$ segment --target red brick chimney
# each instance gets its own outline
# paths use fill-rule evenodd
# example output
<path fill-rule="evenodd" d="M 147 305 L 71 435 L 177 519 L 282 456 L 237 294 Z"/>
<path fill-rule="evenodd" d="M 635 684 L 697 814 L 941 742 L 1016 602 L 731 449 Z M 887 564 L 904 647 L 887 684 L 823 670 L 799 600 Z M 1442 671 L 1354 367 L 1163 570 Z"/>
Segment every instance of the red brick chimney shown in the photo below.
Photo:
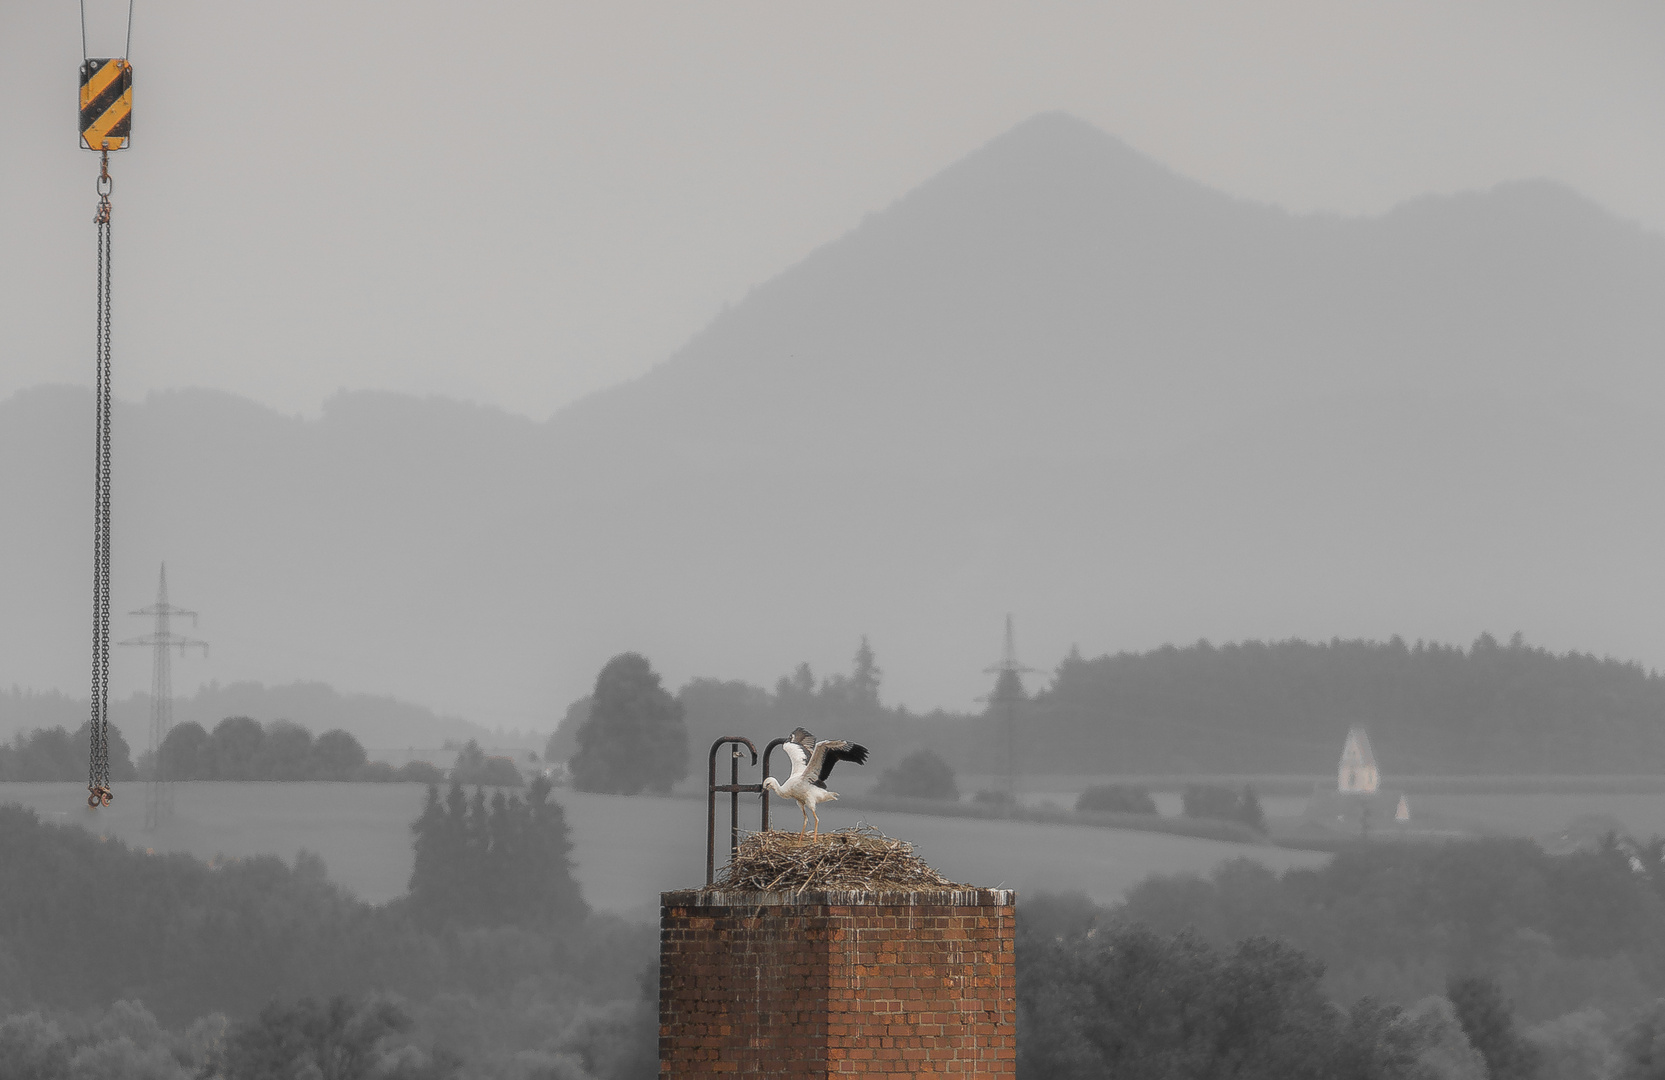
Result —
<path fill-rule="evenodd" d="M 1015 1075 L 1015 893 L 1005 890 L 783 893 L 689 889 L 661 896 L 660 1076 L 678 1078 L 730 1073 L 772 1077 L 837 1077 L 869 1074 L 1003 1076 Z"/>

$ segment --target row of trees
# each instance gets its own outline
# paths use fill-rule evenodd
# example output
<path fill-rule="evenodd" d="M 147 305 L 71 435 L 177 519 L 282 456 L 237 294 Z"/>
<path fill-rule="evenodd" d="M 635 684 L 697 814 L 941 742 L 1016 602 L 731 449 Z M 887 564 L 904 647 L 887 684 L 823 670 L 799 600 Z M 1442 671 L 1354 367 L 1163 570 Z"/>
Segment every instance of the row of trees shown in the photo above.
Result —
<path fill-rule="evenodd" d="M 798 725 L 903 753 L 932 746 L 960 773 L 1001 773 L 1006 769 L 1006 703 L 1016 701 L 1020 772 L 1047 771 L 1068 760 L 1071 772 L 1137 774 L 1327 772 L 1350 725 L 1367 726 L 1385 773 L 1626 773 L 1665 770 L 1665 677 L 1630 663 L 1529 647 L 1518 634 L 1505 643 L 1483 634 L 1467 648 L 1405 641 L 1247 642 L 1216 647 L 1207 642 L 1087 659 L 1074 651 L 1060 663 L 1049 684 L 1030 696 L 1014 676 L 1003 676 L 984 712 L 916 714 L 881 701 L 882 671 L 864 638 L 847 672 L 819 678 L 806 663 L 768 689 L 739 681 L 695 678 L 674 695 L 695 756 L 721 735 L 783 733 Z M 576 703 L 546 749 L 550 760 L 568 760 L 594 705 L 593 696 Z"/>
<path fill-rule="evenodd" d="M 1631 663 L 1529 647 L 1518 633 L 1505 644 L 1484 633 L 1469 648 L 1405 641 L 1247 642 L 1217 647 L 1207 643 L 1085 659 L 1073 652 L 1021 713 L 1034 761 L 1069 758 L 1078 770 L 1129 773 L 1314 773 L 1331 769 L 1349 725 L 1368 726 L 1382 769 L 1389 773 L 1632 773 L 1665 770 L 1665 677 Z"/>
<path fill-rule="evenodd" d="M 1267 827 L 1264 811 L 1252 786 L 1246 785 L 1237 790 L 1212 785 L 1190 784 L 1182 790 L 1182 814 L 1192 818 L 1232 821 L 1245 825 L 1264 833 Z"/>
<path fill-rule="evenodd" d="M 631 652 L 613 658 L 601 671 L 591 695 L 573 704 L 545 747 L 545 757 L 552 761 L 567 761 L 578 789 L 615 793 L 666 792 L 689 773 L 690 765 L 718 738 L 732 734 L 765 739 L 799 726 L 846 739 L 896 745 L 896 724 L 906 711 L 885 709 L 879 698 L 882 673 L 864 636 L 854 656 L 850 673 L 818 680 L 806 662 L 778 682 L 773 693 L 742 682 L 695 678 L 672 697 L 646 658 Z M 940 787 L 940 776 L 933 774 L 932 783 Z"/>
<path fill-rule="evenodd" d="M 229 717 L 219 722 L 211 732 L 194 722 L 179 723 L 169 733 L 159 749 L 155 766 L 158 778 L 172 780 L 359 780 L 369 762 L 364 748 L 350 733 L 340 730 L 327 731 L 316 738 L 302 725 L 281 719 L 264 724 L 247 717 Z"/>
<path fill-rule="evenodd" d="M 177 724 L 170 732 L 153 762 L 145 754 L 135 768 L 128 744 L 115 726 L 109 729 L 109 749 L 112 779 L 300 781 L 304 780 L 442 783 L 447 774 L 427 761 L 413 761 L 397 768 L 385 762 L 371 762 L 359 740 L 344 730 L 327 731 L 315 738 L 305 727 L 283 719 L 262 724 L 247 717 L 228 717 L 208 731 L 194 721 Z M 62 781 L 86 778 L 89 730 L 85 724 L 73 734 L 62 728 L 38 729 L 0 746 L 0 781 Z M 522 773 L 509 758 L 488 755 L 471 739 L 460 751 L 450 777 L 466 785 L 519 786 L 525 783 Z"/>
<path fill-rule="evenodd" d="M 10 745 L 0 744 L 0 781 L 34 782 L 84 780 L 88 777 L 90 721 L 72 733 L 61 727 L 35 729 L 26 735 L 18 734 Z M 112 725 L 108 735 L 108 749 L 112 781 L 132 780 L 136 774 L 129 747 L 119 730 Z"/>
<path fill-rule="evenodd" d="M 499 789 L 489 799 L 478 786 L 470 797 L 455 780 L 444 798 L 431 785 L 422 814 L 412 825 L 415 862 L 409 885 L 409 908 L 427 926 L 571 925 L 580 923 L 589 915 L 570 865 L 571 844 L 562 806 L 549 800 L 551 782 L 538 776 L 524 793 L 512 794 Z"/>

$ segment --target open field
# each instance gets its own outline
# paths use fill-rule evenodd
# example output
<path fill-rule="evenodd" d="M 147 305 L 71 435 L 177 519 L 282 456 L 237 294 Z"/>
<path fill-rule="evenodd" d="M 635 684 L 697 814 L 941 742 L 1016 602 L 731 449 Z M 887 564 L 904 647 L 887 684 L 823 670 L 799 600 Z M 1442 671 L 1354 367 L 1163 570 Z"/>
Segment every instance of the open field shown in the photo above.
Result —
<path fill-rule="evenodd" d="M 18 803 L 36 810 L 47 820 L 81 824 L 140 848 L 186 852 L 202 858 L 275 854 L 287 859 L 303 848 L 323 856 L 331 878 L 368 901 L 384 902 L 404 893 L 412 862 L 408 826 L 419 812 L 424 792 L 419 785 L 397 784 L 195 782 L 176 784 L 176 817 L 152 835 L 142 833 L 143 786 L 118 786 L 116 805 L 96 812 L 86 809 L 84 788 L 74 783 L 0 783 L 0 803 Z M 838 829 L 863 819 L 890 835 L 914 842 L 920 854 L 950 878 L 975 884 L 1033 890 L 1082 890 L 1102 903 L 1117 899 L 1130 887 L 1153 873 L 1203 872 L 1234 857 L 1249 857 L 1275 868 L 1318 865 L 1324 855 L 1169 835 L 1075 826 L 941 818 L 885 811 L 857 812 L 835 806 L 823 808 L 823 826 Z M 578 875 L 587 898 L 598 907 L 656 918 L 657 892 L 704 882 L 704 800 L 606 796 L 557 790 L 572 829 Z M 742 802 L 742 825 L 756 825 L 756 804 L 749 797 Z M 719 827 L 726 835 L 726 808 L 719 806 Z"/>
<path fill-rule="evenodd" d="M 1614 816 L 1633 836 L 1665 835 L 1665 776 L 1388 776 L 1383 779 L 1383 790 L 1408 793 L 1414 822 L 1435 822 L 1440 828 L 1462 833 L 1547 838 L 1555 836 L 1577 817 L 1595 814 Z M 1171 817 L 1181 813 L 1180 791 L 1191 782 L 1237 788 L 1249 783 L 1255 788 L 1275 834 L 1280 824 L 1299 820 L 1315 784 L 1333 789 L 1334 776 L 1132 776 L 1040 775 L 1022 777 L 1022 801 L 1029 806 L 1053 805 L 1069 809 L 1081 791 L 1095 784 L 1124 783 L 1149 789 L 1161 815 Z M 1005 778 L 993 776 L 962 776 L 961 790 L 1003 789 Z"/>

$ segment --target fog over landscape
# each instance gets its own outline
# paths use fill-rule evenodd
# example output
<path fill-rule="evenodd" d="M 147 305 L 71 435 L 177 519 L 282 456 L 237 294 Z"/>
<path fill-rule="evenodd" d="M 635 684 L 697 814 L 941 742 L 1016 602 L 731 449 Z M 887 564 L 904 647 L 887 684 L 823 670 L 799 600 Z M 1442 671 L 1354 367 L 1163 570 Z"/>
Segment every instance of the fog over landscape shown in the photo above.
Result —
<path fill-rule="evenodd" d="M 282 5 L 86 2 L 81 134 L 124 109 L 119 26 L 132 32 L 133 146 L 110 158 L 112 212 L 98 211 L 113 357 L 109 732 L 99 727 L 94 471 L 94 174 L 68 125 L 75 9 L 0 3 L 0 418 L 0 1080 L 636 1080 L 724 1071 L 946 1071 L 1050 1080 L 1651 1080 L 1665 1071 L 1665 435 L 1665 12 L 1636 3 L 1022 5 L 954 4 Z"/>

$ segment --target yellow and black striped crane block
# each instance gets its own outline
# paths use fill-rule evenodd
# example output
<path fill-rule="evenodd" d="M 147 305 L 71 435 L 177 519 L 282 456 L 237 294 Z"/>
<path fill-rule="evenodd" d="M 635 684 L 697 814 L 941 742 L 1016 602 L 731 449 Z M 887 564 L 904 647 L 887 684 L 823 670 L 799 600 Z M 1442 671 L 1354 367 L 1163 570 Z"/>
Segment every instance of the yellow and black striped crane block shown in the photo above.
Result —
<path fill-rule="evenodd" d="M 80 135 L 83 148 L 98 151 L 115 151 L 124 149 L 130 137 L 132 102 L 132 66 L 125 58 L 84 59 L 80 73 Z"/>

